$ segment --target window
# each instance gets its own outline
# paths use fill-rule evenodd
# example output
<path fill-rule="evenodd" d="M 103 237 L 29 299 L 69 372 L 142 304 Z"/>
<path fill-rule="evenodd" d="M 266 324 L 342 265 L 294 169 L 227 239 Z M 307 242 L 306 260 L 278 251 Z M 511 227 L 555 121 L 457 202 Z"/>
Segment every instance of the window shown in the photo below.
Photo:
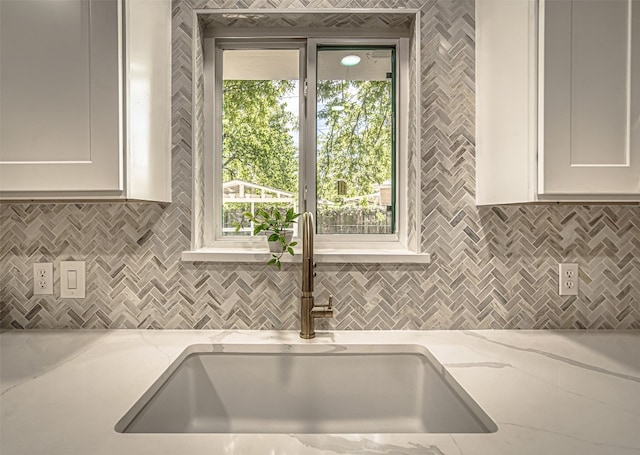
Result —
<path fill-rule="evenodd" d="M 365 38 L 308 37 L 292 39 L 208 38 L 204 39 L 205 65 L 205 122 L 211 132 L 207 148 L 211 176 L 205 202 L 209 215 L 205 227 L 204 246 L 216 248 L 262 248 L 265 240 L 254 238 L 251 225 L 236 231 L 235 224 L 245 212 L 269 207 L 300 212 L 307 210 L 315 214 L 316 248 L 406 248 L 407 229 L 406 174 L 408 136 L 408 38 L 369 39 Z"/>
<path fill-rule="evenodd" d="M 391 234 L 395 232 L 394 212 L 395 206 L 394 187 L 396 180 L 394 175 L 395 151 L 395 73 L 395 46 L 317 46 L 315 166 L 316 181 L 315 194 L 316 229 L 319 234 Z"/>
<path fill-rule="evenodd" d="M 273 48 L 258 47 L 258 43 L 237 47 L 231 43 L 218 47 L 218 78 L 217 91 L 219 100 L 218 149 L 222 151 L 221 170 L 222 209 L 221 236 L 253 236 L 253 226 L 245 226 L 236 233 L 235 224 L 242 221 L 243 213 L 274 207 L 284 212 L 291 208 L 298 212 L 301 100 L 303 96 L 300 80 L 300 60 L 303 53 L 301 49 L 284 47 L 273 44 Z"/>
<path fill-rule="evenodd" d="M 217 134 L 217 147 L 222 153 L 219 169 L 221 173 L 222 216 L 217 238 L 253 235 L 253 226 L 245 226 L 236 233 L 235 225 L 247 211 L 252 213 L 261 208 L 276 207 L 284 212 L 290 208 L 315 212 L 317 234 L 395 234 L 395 135 L 396 45 L 309 45 L 309 41 L 271 42 L 226 40 L 218 42 L 216 49 Z M 312 48 L 310 60 L 305 59 L 307 48 Z"/>

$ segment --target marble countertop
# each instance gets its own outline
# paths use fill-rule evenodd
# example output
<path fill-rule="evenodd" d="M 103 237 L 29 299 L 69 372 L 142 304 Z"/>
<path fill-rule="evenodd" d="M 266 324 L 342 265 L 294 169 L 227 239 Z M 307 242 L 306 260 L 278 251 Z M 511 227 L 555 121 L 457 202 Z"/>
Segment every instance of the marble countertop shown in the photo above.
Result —
<path fill-rule="evenodd" d="M 318 333 L 316 340 L 302 341 L 295 332 L 269 331 L 71 331 L 6 331 L 0 334 L 0 451 L 1 455 L 144 454 L 400 454 L 453 455 L 468 454 L 605 455 L 640 454 L 640 332 L 540 331 L 362 331 Z M 490 434 L 335 434 L 331 435 L 287 434 L 119 434 L 113 427 L 186 346 L 198 343 L 260 344 L 269 343 L 300 344 L 419 344 L 426 347 L 498 425 L 498 432 Z"/>

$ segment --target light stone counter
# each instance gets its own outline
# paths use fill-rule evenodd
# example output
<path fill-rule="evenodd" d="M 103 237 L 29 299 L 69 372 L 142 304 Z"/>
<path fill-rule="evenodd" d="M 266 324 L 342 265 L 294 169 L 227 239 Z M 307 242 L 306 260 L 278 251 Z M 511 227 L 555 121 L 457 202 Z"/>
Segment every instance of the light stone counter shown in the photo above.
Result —
<path fill-rule="evenodd" d="M 427 332 L 393 331 L 319 333 L 316 340 L 304 341 L 294 332 L 260 331 L 8 331 L 0 334 L 0 451 L 1 455 L 144 454 L 400 454 L 455 455 L 466 454 L 607 455 L 640 454 L 640 332 L 476 331 L 431 331 Z M 500 427 L 494 434 L 336 434 L 332 435 L 170 434 L 119 434 L 113 427 L 186 346 L 198 343 L 257 343 L 424 344 Z"/>

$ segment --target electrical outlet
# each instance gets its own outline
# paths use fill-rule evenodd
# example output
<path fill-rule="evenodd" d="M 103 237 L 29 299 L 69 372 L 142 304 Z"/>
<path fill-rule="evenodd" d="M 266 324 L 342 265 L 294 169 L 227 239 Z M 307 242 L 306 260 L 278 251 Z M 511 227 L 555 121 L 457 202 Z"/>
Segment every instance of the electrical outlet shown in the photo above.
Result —
<path fill-rule="evenodd" d="M 578 285 L 579 281 L 578 270 L 578 263 L 559 263 L 559 295 L 578 295 Z"/>
<path fill-rule="evenodd" d="M 33 291 L 34 295 L 53 295 L 53 263 L 33 263 Z"/>

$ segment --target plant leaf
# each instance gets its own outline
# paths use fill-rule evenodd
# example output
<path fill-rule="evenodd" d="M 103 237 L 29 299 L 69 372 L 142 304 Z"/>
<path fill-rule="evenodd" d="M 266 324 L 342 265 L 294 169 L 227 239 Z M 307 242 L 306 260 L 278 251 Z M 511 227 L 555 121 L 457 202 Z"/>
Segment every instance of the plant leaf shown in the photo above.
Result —
<path fill-rule="evenodd" d="M 281 240 L 281 238 L 279 234 L 275 233 L 269 235 L 268 240 L 269 242 L 273 242 L 276 241 Z"/>
<path fill-rule="evenodd" d="M 274 258 L 270 259 L 267 263 L 267 265 L 271 265 L 276 264 L 277 260 L 277 258 Z"/>
<path fill-rule="evenodd" d="M 293 247 L 297 245 L 298 243 L 299 242 L 294 242 L 296 241 L 292 242 L 288 245 L 291 247 Z"/>
<path fill-rule="evenodd" d="M 294 252 L 293 248 L 289 247 L 290 248 L 287 248 L 288 253 L 292 256 L 294 256 Z"/>

